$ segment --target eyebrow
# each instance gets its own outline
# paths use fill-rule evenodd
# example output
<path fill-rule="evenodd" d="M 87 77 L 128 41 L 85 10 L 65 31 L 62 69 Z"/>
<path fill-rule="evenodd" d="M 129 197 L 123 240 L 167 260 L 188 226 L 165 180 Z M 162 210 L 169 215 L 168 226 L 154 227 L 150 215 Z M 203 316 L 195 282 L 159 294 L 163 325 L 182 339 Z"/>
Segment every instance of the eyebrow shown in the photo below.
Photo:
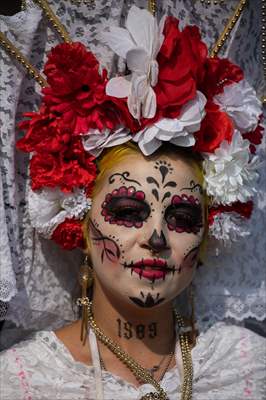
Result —
<path fill-rule="evenodd" d="M 115 177 L 118 176 L 128 182 L 132 182 L 138 184 L 140 186 L 142 186 L 141 183 L 133 179 L 131 179 L 129 178 L 130 174 L 128 171 L 125 171 L 121 173 L 115 173 L 110 176 L 108 180 L 109 184 L 111 184 L 115 182 Z"/>
<path fill-rule="evenodd" d="M 195 183 L 192 179 L 190 182 L 190 187 L 185 187 L 180 189 L 180 191 L 187 190 L 191 191 L 189 192 L 194 192 L 198 190 L 200 194 L 203 194 L 203 189 L 202 185 L 198 184 L 200 183 Z"/>

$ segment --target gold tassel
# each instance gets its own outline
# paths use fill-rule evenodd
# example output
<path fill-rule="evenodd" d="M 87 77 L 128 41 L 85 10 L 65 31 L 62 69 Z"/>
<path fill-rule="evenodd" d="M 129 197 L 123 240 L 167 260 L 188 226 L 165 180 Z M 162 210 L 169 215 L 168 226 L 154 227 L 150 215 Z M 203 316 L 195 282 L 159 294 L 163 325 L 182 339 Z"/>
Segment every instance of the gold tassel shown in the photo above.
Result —
<path fill-rule="evenodd" d="M 81 286 L 81 298 L 77 298 L 77 304 L 82 307 L 81 326 L 81 330 L 80 339 L 83 343 L 83 345 L 85 345 L 87 337 L 88 329 L 88 305 L 89 299 L 87 296 L 87 292 L 89 288 L 93 285 L 93 269 L 88 263 L 89 258 L 87 255 L 84 261 L 84 264 L 81 266 L 79 274 L 79 282 Z"/>

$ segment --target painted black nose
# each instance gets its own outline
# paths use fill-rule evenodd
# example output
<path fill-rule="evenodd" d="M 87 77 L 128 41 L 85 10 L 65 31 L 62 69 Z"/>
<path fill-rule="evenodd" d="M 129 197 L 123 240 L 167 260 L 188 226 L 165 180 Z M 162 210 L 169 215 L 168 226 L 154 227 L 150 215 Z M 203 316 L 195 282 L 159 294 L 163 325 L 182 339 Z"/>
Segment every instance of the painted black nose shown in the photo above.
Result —
<path fill-rule="evenodd" d="M 154 230 L 152 234 L 152 235 L 148 241 L 148 243 L 152 251 L 157 252 L 159 252 L 168 248 L 166 239 L 163 232 L 161 231 L 160 235 L 158 234 L 156 230 Z"/>

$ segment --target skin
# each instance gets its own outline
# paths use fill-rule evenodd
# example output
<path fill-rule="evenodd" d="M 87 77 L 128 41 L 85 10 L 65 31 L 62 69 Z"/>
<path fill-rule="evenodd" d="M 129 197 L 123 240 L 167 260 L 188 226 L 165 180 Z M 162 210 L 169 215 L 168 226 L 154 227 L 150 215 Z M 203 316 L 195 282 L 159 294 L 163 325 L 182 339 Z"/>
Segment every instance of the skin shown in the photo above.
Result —
<path fill-rule="evenodd" d="M 195 273 L 199 250 L 205 229 L 203 192 L 196 173 L 190 163 L 177 155 L 160 156 L 155 159 L 147 160 L 140 153 L 128 157 L 106 174 L 104 182 L 94 199 L 88 225 L 91 241 L 90 245 L 91 249 L 90 254 L 94 270 L 94 284 L 93 307 L 94 317 L 101 329 L 144 367 L 151 368 L 160 362 L 162 358 L 173 350 L 175 339 L 172 306 L 172 300 L 190 284 Z M 58 336 L 66 345 L 76 360 L 91 364 L 89 346 L 82 347 L 79 340 L 80 321 L 56 332 Z M 139 385 L 133 375 L 105 346 L 98 342 L 100 353 L 108 370 L 137 386 Z M 143 193 L 137 196 L 140 202 L 131 193 Z M 151 327 L 156 334 L 150 335 Z M 179 368 L 182 376 L 182 367 L 180 362 Z M 158 263 L 153 269 L 152 262 Z M 171 366 L 175 364 L 174 359 Z"/>

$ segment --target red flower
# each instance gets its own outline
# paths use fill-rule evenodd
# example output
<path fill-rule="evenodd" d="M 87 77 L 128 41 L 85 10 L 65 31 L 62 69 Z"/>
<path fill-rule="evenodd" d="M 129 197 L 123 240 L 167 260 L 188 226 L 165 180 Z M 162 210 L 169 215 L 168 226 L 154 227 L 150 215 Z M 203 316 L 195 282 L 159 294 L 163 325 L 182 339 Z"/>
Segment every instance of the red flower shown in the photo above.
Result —
<path fill-rule="evenodd" d="M 261 144 L 264 130 L 264 127 L 259 123 L 254 131 L 245 133 L 242 135 L 244 139 L 245 139 L 249 140 L 251 144 L 250 146 L 250 150 L 252 154 L 256 153 L 256 146 L 260 144 Z M 262 117 L 259 119 L 262 120 Z"/>
<path fill-rule="evenodd" d="M 201 124 L 200 130 L 195 134 L 196 142 L 194 146 L 194 150 L 201 152 L 207 152 L 211 153 L 215 151 L 220 145 L 224 140 L 231 142 L 233 131 L 234 130 L 232 121 L 226 113 L 219 110 L 219 106 L 209 101 L 206 106 L 206 115 Z"/>
<path fill-rule="evenodd" d="M 182 106 L 195 97 L 197 85 L 197 81 L 202 79 L 203 70 L 207 55 L 207 49 L 205 45 L 201 40 L 198 28 L 190 26 L 185 28 L 182 32 L 179 30 L 177 18 L 169 17 L 165 20 L 164 31 L 165 38 L 157 58 L 159 69 L 158 83 L 155 88 L 157 100 L 157 107 L 161 112 L 163 117 L 170 118 L 178 117 Z"/>
<path fill-rule="evenodd" d="M 253 208 L 253 202 L 251 201 L 244 203 L 238 201 L 230 205 L 220 205 L 216 207 L 212 207 L 209 209 L 208 216 L 208 221 L 209 225 L 212 225 L 214 221 L 214 217 L 219 214 L 226 212 L 228 213 L 233 212 L 237 213 L 238 214 L 244 218 L 249 219 L 251 216 Z"/>
<path fill-rule="evenodd" d="M 39 113 L 25 113 L 24 116 L 31 118 L 24 121 L 19 124 L 19 128 L 26 131 L 26 135 L 22 139 L 18 140 L 16 146 L 21 150 L 27 152 L 40 152 L 53 153 L 62 151 L 66 146 L 70 140 L 70 133 L 68 129 L 61 126 L 61 121 L 49 112 L 45 107 L 42 106 Z"/>
<path fill-rule="evenodd" d="M 84 248 L 84 243 L 82 227 L 82 223 L 79 221 L 70 219 L 66 219 L 64 222 L 57 226 L 52 235 L 52 239 L 58 244 L 62 247 L 67 250 L 71 250 L 77 248 Z"/>
<path fill-rule="evenodd" d="M 227 85 L 241 81 L 244 77 L 243 72 L 238 66 L 232 63 L 227 59 L 221 59 L 217 57 L 212 58 L 208 58 L 205 67 L 205 77 L 201 84 L 199 88 L 207 97 L 207 98 L 211 98 L 216 95 L 223 92 L 223 88 Z"/>
<path fill-rule="evenodd" d="M 105 88 L 107 81 L 107 73 L 104 69 L 101 75 L 99 72 L 99 63 L 91 52 L 87 51 L 84 45 L 78 42 L 69 44 L 65 43 L 57 46 L 51 51 L 44 69 L 50 87 L 43 89 L 45 104 L 49 106 L 50 110 L 57 115 L 61 115 L 63 124 L 75 134 L 87 133 L 91 129 L 97 129 L 101 130 L 105 128 L 112 130 L 121 124 L 126 122 L 129 127 L 134 123 L 125 105 L 125 102 L 117 99 L 115 100 L 105 94 Z"/>
<path fill-rule="evenodd" d="M 43 187 L 59 187 L 63 191 L 70 191 L 76 187 L 85 187 L 88 195 L 91 193 L 96 176 L 96 167 L 94 161 L 95 158 L 85 151 L 82 145 L 80 138 L 74 138 L 66 151 L 52 154 L 36 153 L 30 161 L 30 167 L 31 185 L 33 190 L 37 190 Z"/>

